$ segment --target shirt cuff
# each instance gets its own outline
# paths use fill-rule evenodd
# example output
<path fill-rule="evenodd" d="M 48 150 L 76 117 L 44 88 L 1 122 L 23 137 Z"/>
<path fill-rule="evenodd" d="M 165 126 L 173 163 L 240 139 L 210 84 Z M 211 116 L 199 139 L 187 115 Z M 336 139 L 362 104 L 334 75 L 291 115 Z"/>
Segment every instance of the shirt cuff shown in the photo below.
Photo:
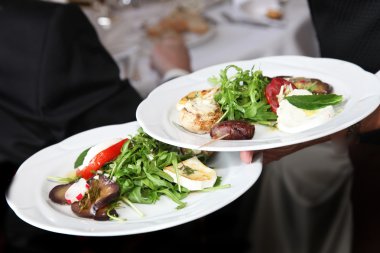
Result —
<path fill-rule="evenodd" d="M 189 71 L 183 69 L 175 68 L 170 70 L 165 73 L 162 79 L 162 83 L 166 82 L 173 79 L 190 73 Z"/>

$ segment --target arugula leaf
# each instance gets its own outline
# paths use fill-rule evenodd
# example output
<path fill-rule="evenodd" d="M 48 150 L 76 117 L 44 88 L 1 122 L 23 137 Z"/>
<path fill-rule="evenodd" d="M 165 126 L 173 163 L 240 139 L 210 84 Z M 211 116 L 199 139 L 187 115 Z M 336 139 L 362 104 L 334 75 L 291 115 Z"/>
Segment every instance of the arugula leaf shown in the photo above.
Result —
<path fill-rule="evenodd" d="M 220 71 L 219 78 L 215 77 L 208 78 L 210 82 L 220 84 L 220 91 L 215 95 L 215 99 L 221 107 L 224 113 L 220 121 L 227 119 L 228 120 L 246 120 L 252 122 L 268 125 L 273 125 L 277 118 L 277 115 L 271 111 L 265 97 L 265 87 L 270 81 L 269 77 L 264 77 L 261 70 L 254 71 L 252 66 L 252 70 L 244 70 L 241 68 L 234 65 L 230 65 Z M 228 73 L 232 69 L 235 73 L 229 76 Z"/>
<path fill-rule="evenodd" d="M 134 184 L 132 180 L 131 179 L 128 179 L 124 180 L 119 180 L 119 185 L 121 189 L 120 192 L 121 190 L 121 195 L 125 195 L 126 193 L 130 191 L 134 188 Z"/>
<path fill-rule="evenodd" d="M 128 197 L 127 197 L 131 202 L 136 203 L 151 204 L 155 203 L 158 199 L 158 196 L 157 191 L 151 190 L 149 188 L 135 187 L 128 195 Z"/>
<path fill-rule="evenodd" d="M 189 190 L 176 184 L 171 177 L 162 170 L 167 166 L 176 164 L 179 162 L 194 156 L 194 154 L 182 154 L 179 148 L 166 144 L 154 139 L 148 135 L 139 127 L 137 134 L 129 139 L 128 145 L 124 145 L 120 155 L 112 162 L 103 167 L 103 171 L 116 178 L 116 182 L 120 185 L 120 200 L 127 199 L 132 203 L 154 204 L 162 195 L 166 195 L 178 204 L 178 208 L 183 208 L 186 204 L 180 200 L 189 194 Z"/>
<path fill-rule="evenodd" d="M 299 95 L 289 96 L 285 97 L 291 104 L 299 108 L 307 110 L 316 110 L 331 105 L 336 105 L 342 102 L 343 100 L 343 96 L 334 94 L 327 94 L 323 95 Z"/>
<path fill-rule="evenodd" d="M 128 204 L 131 208 L 135 210 L 137 214 L 139 214 L 140 217 L 142 217 L 145 215 L 129 200 L 127 199 L 129 198 L 123 197 L 122 196 L 121 201 L 122 201 Z"/>
<path fill-rule="evenodd" d="M 169 189 L 163 189 L 159 191 L 164 194 L 166 195 L 176 203 L 178 204 L 177 209 L 181 209 L 185 207 L 186 205 L 186 203 L 181 201 L 181 199 L 188 195 L 186 194 L 178 194 L 178 193 L 174 191 L 170 191 Z"/>

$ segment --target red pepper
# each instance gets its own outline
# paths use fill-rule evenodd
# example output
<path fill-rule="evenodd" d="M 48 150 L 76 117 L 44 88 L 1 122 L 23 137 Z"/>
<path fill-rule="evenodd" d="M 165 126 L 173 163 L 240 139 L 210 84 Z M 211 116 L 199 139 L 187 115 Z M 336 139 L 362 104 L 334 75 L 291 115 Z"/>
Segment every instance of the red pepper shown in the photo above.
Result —
<path fill-rule="evenodd" d="M 129 140 L 126 138 L 115 144 L 100 152 L 93 158 L 91 160 L 89 163 L 85 168 L 76 170 L 76 175 L 83 178 L 87 180 L 93 176 L 94 176 L 95 172 L 100 169 L 103 165 L 113 160 L 121 153 L 121 149 L 124 144 L 124 143 Z"/>
<path fill-rule="evenodd" d="M 280 92 L 282 86 L 285 85 L 291 85 L 293 89 L 297 89 L 296 88 L 292 82 L 286 80 L 286 79 L 278 77 L 274 78 L 272 78 L 271 82 L 266 86 L 265 93 L 266 98 L 268 102 L 271 107 L 271 110 L 276 113 L 277 109 L 279 106 L 278 97 L 277 97 Z"/>

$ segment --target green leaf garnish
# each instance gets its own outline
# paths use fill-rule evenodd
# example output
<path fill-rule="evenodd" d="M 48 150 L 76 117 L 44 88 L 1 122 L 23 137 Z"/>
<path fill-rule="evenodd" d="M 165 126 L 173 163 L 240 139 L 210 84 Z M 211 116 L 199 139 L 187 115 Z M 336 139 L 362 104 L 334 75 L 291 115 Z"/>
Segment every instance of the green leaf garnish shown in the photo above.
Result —
<path fill-rule="evenodd" d="M 262 71 L 258 70 L 254 71 L 252 66 L 252 70 L 244 70 L 234 65 L 230 65 L 220 71 L 219 78 L 215 77 L 210 78 L 208 82 L 220 84 L 220 91 L 215 96 L 215 100 L 221 107 L 224 114 L 220 120 L 246 120 L 252 122 L 269 125 L 276 121 L 277 117 L 275 113 L 272 112 L 265 98 L 265 87 L 271 80 L 267 77 L 263 76 Z M 230 70 L 234 70 L 235 73 L 229 75 Z"/>
<path fill-rule="evenodd" d="M 186 188 L 182 187 L 178 184 L 166 173 L 162 170 L 167 166 L 177 167 L 177 172 L 180 168 L 181 162 L 196 155 L 192 153 L 182 154 L 179 148 L 159 141 L 154 139 L 148 135 L 140 128 L 135 136 L 130 137 L 127 148 L 123 147 L 119 156 L 112 162 L 105 165 L 101 170 L 113 176 L 120 187 L 120 195 L 119 200 L 128 203 L 128 205 L 135 209 L 133 203 L 154 204 L 164 194 L 178 204 L 178 208 L 183 208 L 187 204 L 181 200 L 191 192 Z M 199 157 L 204 156 L 200 152 Z"/>
<path fill-rule="evenodd" d="M 89 148 L 85 150 L 77 157 L 77 158 L 74 164 L 74 168 L 77 168 L 83 164 L 84 159 L 88 152 L 90 148 Z"/>
<path fill-rule="evenodd" d="M 325 95 L 299 95 L 289 96 L 285 97 L 289 102 L 290 103 L 296 107 L 307 110 L 316 110 L 331 105 L 336 105 L 342 102 L 343 100 L 343 96 L 334 94 L 327 94 Z"/>
<path fill-rule="evenodd" d="M 79 178 L 75 177 L 61 177 L 49 176 L 48 179 L 50 181 L 66 184 L 66 183 L 70 183 L 75 181 Z"/>
<path fill-rule="evenodd" d="M 121 200 L 129 205 L 140 217 L 144 217 L 144 213 L 139 209 L 130 201 L 127 199 L 129 198 L 123 197 L 122 196 Z"/>
<path fill-rule="evenodd" d="M 201 190 L 197 191 L 200 192 L 209 192 L 222 189 L 230 188 L 231 186 L 230 184 L 226 184 L 224 185 L 220 185 L 207 188 L 205 188 Z"/>

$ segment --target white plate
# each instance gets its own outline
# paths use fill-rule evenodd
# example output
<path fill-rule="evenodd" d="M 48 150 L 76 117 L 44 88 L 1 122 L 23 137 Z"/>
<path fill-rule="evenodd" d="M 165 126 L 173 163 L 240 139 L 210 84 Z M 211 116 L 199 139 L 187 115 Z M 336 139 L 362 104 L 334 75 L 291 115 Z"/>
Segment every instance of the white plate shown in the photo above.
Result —
<path fill-rule="evenodd" d="M 261 158 L 249 165 L 241 164 L 238 153 L 218 153 L 210 165 L 217 170 L 217 175 L 222 177 L 222 184 L 231 184 L 230 188 L 222 189 L 211 192 L 193 193 L 183 200 L 188 203 L 185 208 L 177 210 L 175 202 L 164 196 L 154 205 L 135 204 L 146 216 L 140 217 L 128 206 L 117 210 L 120 216 L 129 219 L 125 222 L 111 221 L 98 221 L 77 217 L 71 210 L 69 206 L 56 204 L 50 201 L 48 195 L 50 190 L 57 184 L 46 180 L 50 176 L 64 176 L 73 168 L 73 164 L 78 154 L 86 148 L 104 140 L 116 137 L 125 137 L 135 134 L 139 126 L 136 122 L 119 125 L 115 125 L 98 128 L 81 133 L 67 139 L 57 144 L 44 149 L 32 156 L 21 165 L 12 182 L 6 196 L 8 204 L 21 219 L 30 224 L 45 230 L 66 234 L 88 236 L 113 236 L 134 234 L 164 229 L 194 220 L 211 213 L 225 206 L 240 196 L 255 183 L 261 172 L 262 167 Z"/>
<path fill-rule="evenodd" d="M 251 69 L 253 65 L 257 69 L 261 69 L 266 76 L 279 76 L 284 75 L 301 76 L 320 79 L 332 85 L 336 94 L 344 95 L 344 102 L 335 108 L 339 113 L 331 120 L 325 124 L 297 134 L 288 134 L 272 128 L 256 125 L 255 135 L 252 140 L 241 140 L 237 141 L 225 140 L 217 141 L 209 145 L 203 146 L 201 150 L 223 151 L 261 150 L 300 143 L 319 138 L 342 130 L 358 122 L 376 109 L 380 102 L 380 80 L 374 75 L 365 71 L 354 64 L 334 59 L 304 57 L 300 56 L 277 56 L 245 61 L 226 63 L 206 68 L 193 73 L 170 81 L 156 88 L 138 107 L 136 116 L 139 123 L 148 134 L 161 141 L 177 146 L 195 149 L 208 142 L 210 138 L 209 134 L 202 135 L 191 133 L 177 126 L 178 122 L 178 113 L 175 108 L 176 103 L 184 96 L 191 91 L 205 89 L 213 86 L 206 81 L 213 76 L 218 76 L 221 69 L 230 64 L 234 64 L 244 69 Z"/>

